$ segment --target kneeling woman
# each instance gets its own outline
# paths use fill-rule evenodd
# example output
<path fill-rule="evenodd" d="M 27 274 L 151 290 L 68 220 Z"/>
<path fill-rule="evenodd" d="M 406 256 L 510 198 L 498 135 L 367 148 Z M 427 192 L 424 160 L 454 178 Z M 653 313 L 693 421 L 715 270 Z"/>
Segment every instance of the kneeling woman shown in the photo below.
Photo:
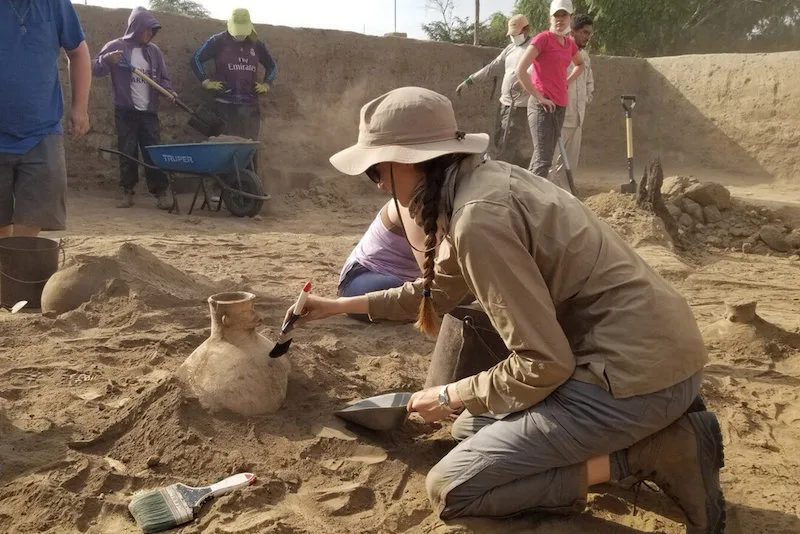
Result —
<path fill-rule="evenodd" d="M 477 298 L 510 351 L 506 359 L 488 370 L 448 385 L 415 392 L 408 407 L 428 421 L 440 420 L 463 407 L 455 426 L 463 440 L 428 473 L 426 485 L 432 504 L 443 520 L 465 516 L 507 516 L 528 511 L 581 511 L 585 505 L 588 486 L 612 480 L 652 480 L 684 510 L 689 533 L 721 533 L 724 526 L 724 502 L 718 481 L 723 449 L 717 419 L 708 411 L 686 412 L 699 390 L 707 354 L 692 312 L 683 298 L 644 262 L 631 247 L 578 200 L 551 183 L 507 163 L 482 160 L 489 137 L 459 132 L 450 101 L 436 92 L 407 86 L 390 92 L 363 106 L 357 144 L 331 157 L 332 164 L 346 175 L 366 174 L 410 211 L 426 234 L 423 279 L 361 297 L 308 298 L 306 322 L 344 313 L 367 314 L 374 319 L 417 319 L 418 328 L 431 335 L 437 331 L 437 316 L 449 311 L 469 293 Z M 436 251 L 437 230 L 445 235 Z"/>
<path fill-rule="evenodd" d="M 413 250 L 410 243 L 424 241 L 424 233 L 410 218 L 408 210 L 400 207 L 399 211 L 393 202 L 389 201 L 382 208 L 347 259 L 340 274 L 338 294 L 346 297 L 362 295 L 367 293 L 401 286 L 405 282 L 417 280 L 421 275 L 421 263 L 424 258 L 423 254 Z M 401 213 L 406 222 L 400 220 Z"/>

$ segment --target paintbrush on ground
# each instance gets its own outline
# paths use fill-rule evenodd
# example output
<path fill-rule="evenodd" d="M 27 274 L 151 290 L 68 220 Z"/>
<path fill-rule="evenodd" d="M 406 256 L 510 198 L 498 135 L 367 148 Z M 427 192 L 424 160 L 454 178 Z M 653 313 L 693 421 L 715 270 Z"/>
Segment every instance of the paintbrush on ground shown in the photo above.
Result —
<path fill-rule="evenodd" d="M 256 475 L 249 473 L 239 473 L 209 486 L 199 488 L 177 483 L 158 490 L 139 494 L 134 496 L 128 507 L 130 512 L 143 532 L 147 534 L 159 532 L 177 527 L 182 524 L 192 521 L 202 505 L 214 498 L 250 485 L 256 480 Z"/>
<path fill-rule="evenodd" d="M 301 317 L 306 300 L 311 289 L 311 283 L 307 282 L 304 286 L 292 311 L 292 315 L 281 328 L 279 339 L 273 349 L 270 351 L 269 356 L 275 358 L 282 356 L 288 351 L 292 338 L 287 336 L 297 319 Z"/>

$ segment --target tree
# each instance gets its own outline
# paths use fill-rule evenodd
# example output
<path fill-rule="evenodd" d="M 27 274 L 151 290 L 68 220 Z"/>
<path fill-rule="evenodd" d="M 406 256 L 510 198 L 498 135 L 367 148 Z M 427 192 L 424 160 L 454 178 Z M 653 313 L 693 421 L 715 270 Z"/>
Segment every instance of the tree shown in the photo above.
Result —
<path fill-rule="evenodd" d="M 499 12 L 495 13 L 486 21 L 482 21 L 476 25 L 470 22 L 469 18 L 463 18 L 453 15 L 454 5 L 453 0 L 427 0 L 426 7 L 439 13 L 441 19 L 421 26 L 430 40 L 463 44 L 473 44 L 478 43 L 485 46 L 504 47 L 509 43 L 506 35 L 508 17 Z"/>
<path fill-rule="evenodd" d="M 655 56 L 694 53 L 774 51 L 800 47 L 800 10 L 794 0 L 577 0 L 573 3 L 576 11 L 593 15 L 595 20 L 595 35 L 592 46 L 596 51 L 613 55 Z M 549 2 L 545 0 L 517 0 L 515 10 L 527 15 L 535 32 L 549 27 Z"/>
<path fill-rule="evenodd" d="M 479 43 L 479 38 L 481 26 L 480 19 L 480 0 L 475 0 L 475 11 L 474 34 L 473 45 L 478 47 Z"/>
<path fill-rule="evenodd" d="M 201 3 L 190 0 L 150 0 L 149 4 L 150 10 L 160 12 L 172 13 L 186 15 L 191 17 L 204 18 L 210 18 L 210 12 Z"/>

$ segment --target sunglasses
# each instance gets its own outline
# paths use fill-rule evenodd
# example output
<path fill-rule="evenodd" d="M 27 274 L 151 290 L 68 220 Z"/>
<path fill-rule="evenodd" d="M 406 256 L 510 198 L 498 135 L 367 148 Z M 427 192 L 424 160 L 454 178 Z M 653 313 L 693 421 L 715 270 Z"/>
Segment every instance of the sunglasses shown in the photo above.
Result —
<path fill-rule="evenodd" d="M 373 183 L 378 184 L 382 181 L 380 177 L 377 169 L 377 165 L 373 165 L 366 169 L 365 173 L 367 176 Z"/>

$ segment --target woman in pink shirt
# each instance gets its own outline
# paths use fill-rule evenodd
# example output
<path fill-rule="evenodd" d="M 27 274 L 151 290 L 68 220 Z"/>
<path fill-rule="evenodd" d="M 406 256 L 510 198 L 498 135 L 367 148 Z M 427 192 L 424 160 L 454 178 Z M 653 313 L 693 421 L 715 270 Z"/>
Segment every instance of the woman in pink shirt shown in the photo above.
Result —
<path fill-rule="evenodd" d="M 527 50 L 521 58 L 516 70 L 519 81 L 538 103 L 530 102 L 528 106 L 528 119 L 534 145 L 534 151 L 528 170 L 539 176 L 547 178 L 550 170 L 558 137 L 563 124 L 568 100 L 568 84 L 580 76 L 583 71 L 583 61 L 575 42 L 568 36 L 573 8 L 571 0 L 553 0 L 550 5 L 551 23 L 550 29 L 535 36 Z M 567 69 L 571 62 L 576 66 L 567 78 Z M 532 66 L 532 74 L 527 73 Z"/>

